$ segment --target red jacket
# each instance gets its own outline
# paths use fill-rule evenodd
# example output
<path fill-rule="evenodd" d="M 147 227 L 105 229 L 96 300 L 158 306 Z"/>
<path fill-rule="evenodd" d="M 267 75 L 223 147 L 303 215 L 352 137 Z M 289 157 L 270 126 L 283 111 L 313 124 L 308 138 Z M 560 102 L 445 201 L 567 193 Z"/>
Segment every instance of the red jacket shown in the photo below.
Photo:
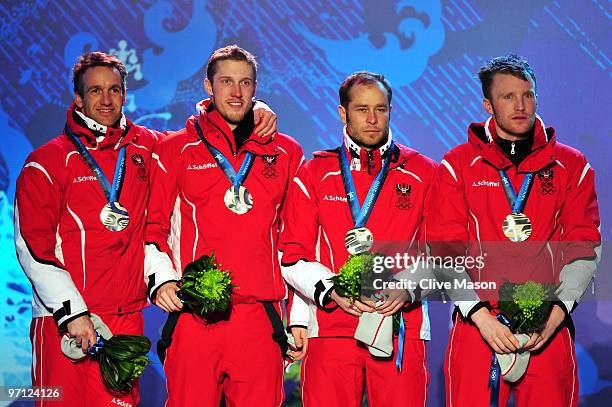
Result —
<path fill-rule="evenodd" d="M 516 168 L 494 141 L 495 121 L 471 124 L 468 133 L 468 141 L 446 153 L 438 169 L 432 193 L 430 209 L 437 216 L 429 219 L 427 227 L 429 244 L 434 255 L 458 254 L 465 249 L 472 256 L 485 255 L 484 269 L 471 271 L 472 280 L 496 281 L 498 286 L 505 281 L 522 282 L 533 280 L 549 283 L 558 283 L 562 280 L 583 279 L 579 275 L 561 277 L 562 270 L 577 259 L 597 259 L 596 250 L 600 244 L 599 217 L 593 170 L 583 155 L 573 148 L 556 142 L 554 128 L 545 128 L 542 121 L 537 117 L 534 130 L 534 140 L 531 152 Z M 519 243 L 510 242 L 502 233 L 502 223 L 511 210 L 500 179 L 498 169 L 505 169 L 517 193 L 527 172 L 535 172 L 533 184 L 523 213 L 529 217 L 533 226 L 531 235 L 526 241 Z M 496 299 L 494 292 L 480 293 L 490 299 Z M 585 289 L 590 278 L 576 283 Z"/>
<path fill-rule="evenodd" d="M 141 310 L 146 304 L 146 288 L 142 282 L 144 250 L 144 222 L 149 182 L 149 168 L 151 153 L 160 135 L 123 119 L 130 128 L 126 136 L 121 140 L 122 129 L 107 128 L 104 140 L 96 140 L 91 130 L 78 124 L 73 118 L 74 105 L 68 110 L 67 122 L 73 133 L 82 140 L 111 183 L 120 147 L 126 145 L 126 173 L 119 201 L 128 211 L 130 218 L 127 228 L 119 232 L 108 231 L 100 220 L 100 213 L 107 201 L 91 169 L 79 155 L 66 135 L 62 134 L 34 151 L 28 157 L 17 181 L 15 204 L 15 236 L 18 258 L 33 286 L 33 316 L 38 317 L 52 314 L 59 325 L 89 311 L 100 315 L 128 313 Z"/>
<path fill-rule="evenodd" d="M 351 171 L 359 201 L 361 206 L 370 187 L 381 167 L 381 154 L 388 154 L 388 144 L 370 153 L 359 148 L 345 135 L 345 145 L 336 150 L 315 152 L 313 158 L 302 166 L 290 188 L 288 197 L 286 225 L 281 238 L 282 262 L 287 265 L 298 263 L 286 270 L 287 279 L 303 297 L 310 299 L 310 310 L 295 312 L 292 306 L 289 325 L 302 325 L 308 323 L 310 337 L 353 336 L 359 320 L 338 308 L 332 310 L 322 308 L 321 300 L 332 284 L 316 272 L 326 268 L 336 274 L 350 256 L 344 244 L 345 233 L 354 227 L 339 167 L 339 149 L 346 148 L 351 159 Z M 394 255 L 396 250 L 403 252 L 410 248 L 416 251 L 419 241 L 425 236 L 421 221 L 426 214 L 426 201 L 436 165 L 432 160 L 404 146 L 397 144 L 393 151 L 388 175 L 366 225 L 373 234 L 375 242 L 373 250 L 381 252 L 379 244 L 391 244 L 392 248 L 382 249 L 387 254 Z M 429 339 L 430 334 L 427 307 L 419 304 L 405 315 L 407 337 Z"/>
<path fill-rule="evenodd" d="M 251 302 L 283 299 L 286 295 L 286 289 L 278 263 L 277 244 L 282 215 L 282 207 L 287 187 L 303 157 L 301 146 L 289 136 L 279 134 L 274 138 L 261 138 L 253 133 L 237 152 L 232 132 L 217 110 L 187 119 L 186 128 L 169 136 L 157 145 L 154 152 L 155 162 L 152 169 L 152 181 L 146 232 L 147 252 L 145 262 L 146 281 L 152 295 L 163 282 L 179 279 L 185 265 L 204 255 L 214 254 L 222 268 L 231 272 L 235 288 L 233 302 Z M 205 138 L 229 160 L 237 172 L 248 151 L 257 156 L 244 184 L 253 198 L 253 208 L 244 215 L 233 214 L 224 204 L 224 194 L 231 185 L 206 147 L 199 138 L 194 125 L 197 119 Z"/>

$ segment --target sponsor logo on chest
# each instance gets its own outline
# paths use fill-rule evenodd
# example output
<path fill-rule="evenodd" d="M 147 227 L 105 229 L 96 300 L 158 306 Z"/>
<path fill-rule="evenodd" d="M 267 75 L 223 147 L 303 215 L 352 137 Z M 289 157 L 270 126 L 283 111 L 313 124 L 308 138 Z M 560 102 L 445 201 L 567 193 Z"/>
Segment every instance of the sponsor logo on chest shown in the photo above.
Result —
<path fill-rule="evenodd" d="M 84 182 L 86 182 L 97 181 L 97 180 L 96 176 L 92 175 L 87 175 L 89 176 L 80 176 L 74 177 L 73 182 L 73 184 Z"/>
<path fill-rule="evenodd" d="M 474 181 L 471 186 L 474 187 L 499 187 L 500 185 L 500 181 L 494 181 L 483 179 L 484 180 Z"/>
<path fill-rule="evenodd" d="M 188 165 L 187 170 L 207 170 L 213 168 L 217 168 L 218 165 L 215 163 L 205 163 L 203 164 L 193 163 Z"/>
<path fill-rule="evenodd" d="M 323 201 L 340 202 L 347 202 L 347 198 L 342 196 L 329 194 L 324 194 L 323 199 Z"/>

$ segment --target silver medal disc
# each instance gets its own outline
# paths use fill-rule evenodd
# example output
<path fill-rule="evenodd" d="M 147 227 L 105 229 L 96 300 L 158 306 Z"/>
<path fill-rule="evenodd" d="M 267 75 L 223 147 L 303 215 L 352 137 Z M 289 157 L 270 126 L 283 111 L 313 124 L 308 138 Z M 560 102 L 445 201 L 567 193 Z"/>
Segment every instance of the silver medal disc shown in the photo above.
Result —
<path fill-rule="evenodd" d="M 110 204 L 106 204 L 102 209 L 100 213 L 100 219 L 104 226 L 109 230 L 115 232 L 122 231 L 128 226 L 129 222 L 129 216 L 127 213 L 126 209 L 117 202 L 114 203 L 114 209 Z"/>
<path fill-rule="evenodd" d="M 374 242 L 373 235 L 369 229 L 365 227 L 355 228 L 348 231 L 345 236 L 345 246 L 347 250 L 350 254 L 357 254 L 369 251 L 372 246 Z"/>
<path fill-rule="evenodd" d="M 245 214 L 251 209 L 253 205 L 253 201 L 252 197 L 249 192 L 245 187 L 241 185 L 236 193 L 234 186 L 229 188 L 226 192 L 224 196 L 224 202 L 226 207 L 231 211 L 239 215 Z"/>
<path fill-rule="evenodd" d="M 515 242 L 522 242 L 528 239 L 531 234 L 532 230 L 532 225 L 530 220 L 525 214 L 521 213 L 507 215 L 503 223 L 502 229 L 504 234 L 510 241 Z"/>

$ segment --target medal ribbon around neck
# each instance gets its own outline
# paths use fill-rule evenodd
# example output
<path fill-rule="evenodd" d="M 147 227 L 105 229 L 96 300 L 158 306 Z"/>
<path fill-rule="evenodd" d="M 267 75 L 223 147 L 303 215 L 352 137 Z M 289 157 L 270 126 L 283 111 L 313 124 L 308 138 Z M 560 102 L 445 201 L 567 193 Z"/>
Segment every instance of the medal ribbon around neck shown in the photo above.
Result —
<path fill-rule="evenodd" d="M 254 155 L 249 152 L 246 153 L 245 158 L 238 172 L 235 171 L 225 156 L 208 142 L 204 137 L 201 128 L 196 120 L 194 124 L 199 137 L 205 145 L 227 178 L 232 184 L 235 191 L 238 191 L 240 187 L 246 179 L 254 162 Z"/>
<path fill-rule="evenodd" d="M 65 133 L 74 145 L 79 154 L 94 173 L 113 213 L 125 216 L 129 216 L 126 211 L 117 207 L 119 197 L 121 193 L 123 183 L 125 176 L 126 164 L 125 166 L 126 144 L 120 148 L 118 157 L 115 168 L 112 185 L 111 185 L 98 164 L 94 158 L 82 142 L 71 130 L 66 123 L 65 129 Z M 129 130 L 128 125 L 119 139 L 123 139 Z"/>
<path fill-rule="evenodd" d="M 534 177 L 534 173 L 528 173 L 526 174 L 518 194 L 517 195 L 505 170 L 499 170 L 500 176 L 505 193 L 513 214 L 517 214 L 522 213 L 526 204 L 530 190 Z"/>
<path fill-rule="evenodd" d="M 382 167 L 372 184 L 365 199 L 362 207 L 360 207 L 353 179 L 350 170 L 349 159 L 343 145 L 340 149 L 339 160 L 342 179 L 344 187 L 355 228 L 359 228 L 364 227 L 373 209 L 374 205 L 383 186 L 388 173 L 392 153 L 395 143 L 391 141 L 386 158 L 383 160 Z"/>

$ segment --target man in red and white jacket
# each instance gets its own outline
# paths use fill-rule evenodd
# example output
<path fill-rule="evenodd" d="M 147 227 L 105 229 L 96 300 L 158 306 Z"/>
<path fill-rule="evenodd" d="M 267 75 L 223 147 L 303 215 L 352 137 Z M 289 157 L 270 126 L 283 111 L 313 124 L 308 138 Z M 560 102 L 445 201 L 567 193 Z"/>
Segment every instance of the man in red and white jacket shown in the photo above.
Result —
<path fill-rule="evenodd" d="M 599 217 L 593 169 L 579 151 L 557 142 L 554 129 L 545 127 L 543 122 L 536 114 L 537 100 L 535 75 L 527 62 L 514 54 L 492 59 L 479 71 L 484 97 L 484 107 L 491 116 L 485 123 L 471 123 L 468 132 L 468 141 L 447 153 L 439 167 L 432 191 L 430 210 L 438 215 L 427 223 L 429 245 L 433 255 L 486 255 L 485 268 L 470 271 L 472 280 L 493 281 L 499 285 L 505 281 L 521 283 L 531 280 L 560 285 L 557 291 L 559 301 L 553 303 L 549 317 L 542 331 L 531 335 L 523 349 L 532 352 L 524 377 L 510 385 L 501 379 L 498 405 L 505 406 L 511 391 L 515 392 L 517 406 L 576 406 L 578 402 L 578 376 L 570 313 L 593 278 L 600 251 Z M 447 406 L 490 406 L 491 394 L 488 384 L 493 352 L 510 353 L 519 350 L 519 344 L 508 328 L 497 319 L 497 297 L 481 295 L 482 301 L 458 301 L 445 362 Z M 515 192 L 534 175 L 523 209 L 510 207 L 501 170 L 505 172 Z M 519 227 L 512 230 L 507 220 L 514 215 Z M 519 224 L 524 215 L 530 220 L 531 228 Z"/>
<path fill-rule="evenodd" d="M 252 130 L 252 98 L 256 89 L 256 61 L 250 53 L 234 45 L 216 50 L 209 59 L 205 87 L 213 102 L 200 104 L 201 114 L 187 119 L 186 128 L 162 140 L 155 148 L 146 232 L 145 279 L 155 303 L 167 312 L 179 311 L 183 307 L 176 294 L 179 280 L 186 265 L 204 255 L 214 254 L 222 269 L 231 272 L 234 289 L 229 318 L 210 324 L 190 313 L 181 313 L 166 355 L 164 367 L 167 376 L 168 406 L 218 405 L 222 394 L 229 405 L 247 405 L 278 406 L 283 402 L 283 358 L 272 336 L 273 327 L 262 302 L 272 302 L 280 312 L 279 302 L 286 296 L 286 289 L 278 262 L 277 249 L 278 236 L 282 223 L 285 192 L 303 158 L 302 149 L 296 141 L 285 135 L 261 138 Z M 237 206 L 228 205 L 226 192 L 232 186 L 217 160 L 224 158 L 236 172 L 249 155 L 255 159 L 241 187 L 249 191 L 252 201 L 240 194 L 251 207 L 246 213 L 237 214 Z M 219 151 L 213 155 L 207 144 Z"/>
<path fill-rule="evenodd" d="M 33 347 L 32 380 L 34 386 L 63 386 L 63 405 L 107 405 L 114 399 L 135 406 L 139 400 L 137 387 L 125 397 L 117 397 L 109 393 L 102 384 L 97 364 L 89 359 L 73 362 L 61 353 L 60 344 L 64 332 L 76 338 L 84 351 L 97 341 L 89 313 L 99 314 L 114 334 L 143 334 L 143 322 L 141 310 L 146 304 L 146 287 L 142 282 L 144 250 L 143 240 L 151 153 L 159 135 L 128 120 L 121 112 L 125 97 L 126 68 L 116 57 L 99 52 L 83 54 L 74 66 L 73 75 L 75 101 L 68 111 L 65 132 L 31 153 L 27 159 L 17 182 L 15 205 L 15 236 L 18 258 L 33 287 L 33 318 L 30 335 Z M 129 215 L 129 221 L 110 229 L 105 225 L 108 201 L 95 175 L 79 153 L 67 133 L 73 134 L 90 153 L 106 178 L 112 182 L 120 152 L 125 147 L 125 166 L 117 200 Z"/>
<path fill-rule="evenodd" d="M 132 123 L 122 113 L 125 96 L 127 70 L 118 58 L 99 52 L 82 54 L 73 68 L 75 102 L 68 110 L 65 132 L 30 154 L 17 181 L 15 204 L 15 236 L 18 258 L 33 287 L 33 319 L 30 334 L 33 346 L 32 383 L 36 386 L 62 386 L 64 405 L 108 405 L 112 402 L 136 405 L 138 401 L 138 389 L 123 398 L 110 394 L 102 384 L 97 364 L 88 358 L 74 363 L 61 352 L 60 343 L 64 333 L 75 338 L 85 351 L 96 339 L 89 313 L 98 314 L 114 334 L 143 334 L 144 329 L 141 309 L 147 305 L 146 286 L 143 281 L 145 213 L 149 190 L 149 171 L 153 147 L 163 135 Z M 125 170 L 120 172 L 122 181 L 116 202 L 126 210 L 129 219 L 120 223 L 109 222 L 108 200 L 94 172 L 69 138 L 73 134 L 89 152 L 110 184 L 113 180 L 119 157 L 124 154 Z M 257 111 L 259 130 L 266 135 L 275 124 L 274 115 L 264 108 Z"/>
<path fill-rule="evenodd" d="M 392 90 L 382 75 L 366 72 L 357 72 L 346 78 L 340 88 L 339 116 L 345 125 L 343 143 L 338 149 L 313 153 L 314 157 L 302 166 L 293 180 L 287 200 L 287 217 L 281 241 L 283 273 L 287 281 L 295 290 L 290 308 L 289 322 L 297 345 L 304 355 L 301 375 L 303 402 L 305 406 L 361 406 L 364 378 L 370 405 L 424 406 L 426 398 L 429 375 L 426 364 L 426 340 L 431 339 L 426 303 L 415 303 L 405 307 L 408 297 L 405 290 L 396 290 L 393 297 L 376 308 L 357 300 L 353 303 L 338 295 L 329 279 L 337 274 L 349 256 L 345 243 L 345 233 L 355 227 L 349 207 L 339 161 L 341 149 L 346 150 L 358 200 L 361 205 L 382 169 L 384 160 L 390 161 L 386 179 L 366 223 L 376 242 L 392 243 L 395 248 L 401 247 L 405 250 L 415 250 L 424 237 L 423 219 L 426 214 L 426 202 L 436 165 L 432 160 L 402 145 L 393 142 L 389 124 Z M 403 366 L 400 373 L 393 358 L 374 358 L 365 345 L 353 338 L 362 312 L 377 312 L 389 316 L 400 311 L 406 323 Z M 398 347 L 396 335 L 394 339 L 395 356 Z"/>

